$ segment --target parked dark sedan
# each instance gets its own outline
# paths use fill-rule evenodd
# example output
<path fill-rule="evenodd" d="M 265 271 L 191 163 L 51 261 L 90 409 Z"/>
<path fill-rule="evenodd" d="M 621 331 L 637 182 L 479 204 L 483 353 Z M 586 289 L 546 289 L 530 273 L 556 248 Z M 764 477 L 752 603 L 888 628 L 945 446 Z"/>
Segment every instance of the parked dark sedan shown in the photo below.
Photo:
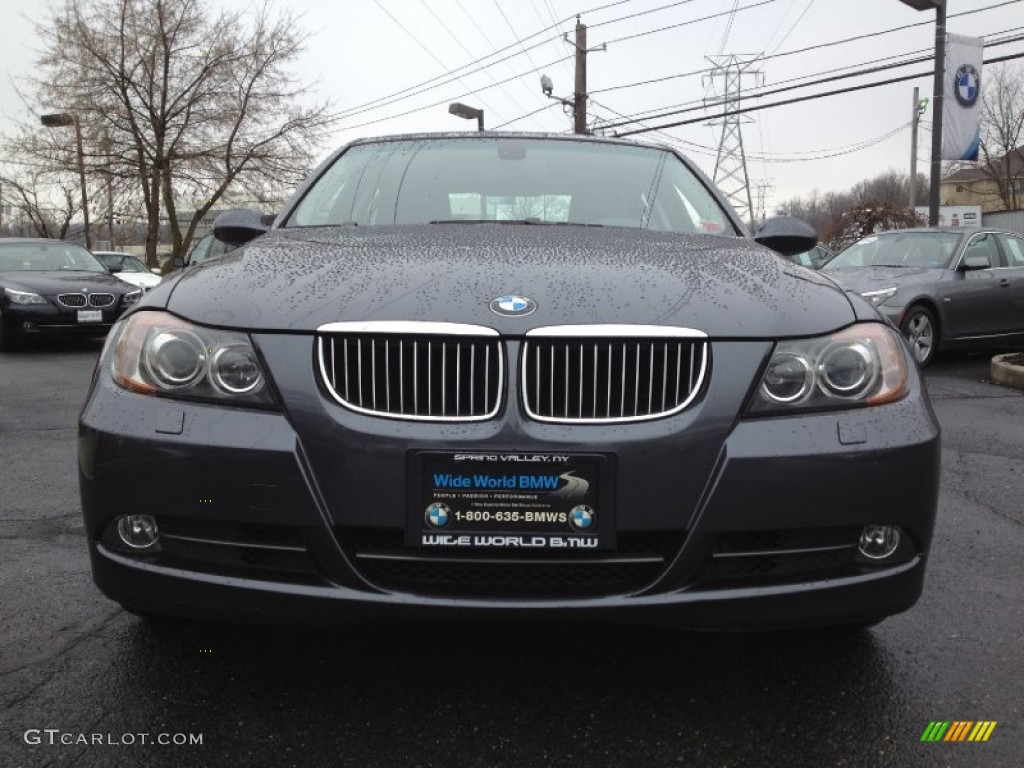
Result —
<path fill-rule="evenodd" d="M 395 137 L 355 142 L 336 153 L 302 186 L 268 233 L 240 249 L 167 278 L 110 335 L 80 419 L 80 484 L 94 579 L 104 593 L 135 612 L 210 617 L 323 619 L 396 613 L 433 616 L 501 612 L 507 615 L 667 620 L 683 626 L 864 625 L 911 607 L 921 592 L 935 512 L 940 455 L 937 424 L 903 340 L 866 302 L 756 243 L 707 179 L 670 148 L 586 137 L 475 133 Z M 791 254 L 813 246 L 813 230 L 799 222 L 770 219 L 757 239 Z"/>
<path fill-rule="evenodd" d="M 125 309 L 138 301 L 143 292 L 113 276 L 84 248 L 67 242 L 42 239 L 12 239 L 0 239 L 0 348 L 12 347 L 22 338 L 46 335 L 102 336 L 106 334 Z"/>
<path fill-rule="evenodd" d="M 903 331 L 920 366 L 928 365 L 939 350 L 1024 342 L 1024 237 L 1016 233 L 982 228 L 925 228 L 894 231 L 865 237 L 839 254 L 822 269 L 847 289 L 857 291 Z"/>

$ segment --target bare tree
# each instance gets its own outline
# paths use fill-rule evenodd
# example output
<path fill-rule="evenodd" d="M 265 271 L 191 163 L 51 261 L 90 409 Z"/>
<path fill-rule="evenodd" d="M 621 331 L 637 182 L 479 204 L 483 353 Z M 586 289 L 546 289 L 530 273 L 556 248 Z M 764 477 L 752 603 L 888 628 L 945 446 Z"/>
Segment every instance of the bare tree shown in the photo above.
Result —
<path fill-rule="evenodd" d="M 20 221 L 28 222 L 37 237 L 62 239 L 67 236 L 73 216 L 81 210 L 77 179 L 56 180 L 51 172 L 34 169 L 24 169 L 19 173 L 4 172 L 0 176 L 5 202 Z"/>
<path fill-rule="evenodd" d="M 857 203 L 870 204 L 884 202 L 896 205 L 903 204 L 909 199 L 910 182 L 909 175 L 891 169 L 886 172 L 867 180 L 857 183 L 850 192 Z M 919 199 L 928 199 L 926 195 Z"/>
<path fill-rule="evenodd" d="M 272 16 L 268 4 L 243 11 L 207 12 L 208 4 L 195 0 L 69 0 L 37 29 L 45 45 L 32 95 L 37 106 L 76 114 L 83 129 L 91 173 L 109 184 L 128 183 L 141 200 L 147 221 L 146 240 L 148 262 L 154 265 L 162 220 L 168 224 L 175 254 L 186 251 L 202 218 L 225 196 L 247 187 L 290 189 L 311 164 L 318 140 L 327 123 L 326 104 L 309 104 L 309 86 L 297 82 L 288 71 L 306 41 L 293 15 Z"/>
<path fill-rule="evenodd" d="M 921 216 L 908 209 L 904 201 L 890 202 L 881 200 L 857 203 L 845 211 L 830 223 L 822 238 L 833 250 L 841 250 L 857 240 L 874 232 L 920 226 L 924 223 Z"/>
<path fill-rule="evenodd" d="M 892 170 L 857 183 L 847 192 L 828 192 L 824 194 L 815 189 L 805 198 L 794 198 L 778 206 L 778 213 L 800 217 L 815 227 L 821 239 L 835 250 L 849 244 L 857 233 L 867 234 L 878 229 L 914 226 L 924 223 L 911 211 L 905 211 L 905 215 L 898 215 L 897 210 L 906 207 L 910 181 L 909 175 Z M 918 173 L 918 199 L 927 199 L 928 179 Z"/>
<path fill-rule="evenodd" d="M 24 129 L 6 146 L 5 159 L 0 165 L 0 182 L 3 188 L 4 198 L 20 222 L 27 222 L 35 236 L 47 238 L 63 238 L 68 235 L 72 219 L 81 209 L 80 176 L 76 173 L 64 169 L 73 162 L 73 149 L 46 131 Z"/>
<path fill-rule="evenodd" d="M 1024 207 L 1024 194 L 1020 181 L 1024 176 L 1024 149 L 1021 145 L 1024 138 L 1024 68 L 1003 63 L 986 69 L 980 117 L 980 126 L 982 137 L 979 170 L 993 183 L 1006 210 L 1017 210 Z"/>

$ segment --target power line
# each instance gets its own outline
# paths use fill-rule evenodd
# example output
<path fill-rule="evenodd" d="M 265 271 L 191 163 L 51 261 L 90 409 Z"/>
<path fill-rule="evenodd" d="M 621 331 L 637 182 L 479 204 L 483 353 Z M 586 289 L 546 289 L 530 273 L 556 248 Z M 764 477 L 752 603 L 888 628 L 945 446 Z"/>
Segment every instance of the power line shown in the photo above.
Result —
<path fill-rule="evenodd" d="M 903 59 L 903 64 L 907 65 L 932 58 L 922 55 L 932 52 L 934 48 L 927 48 L 883 57 L 853 65 L 846 65 L 810 75 L 802 75 L 779 81 L 772 87 L 809 80 L 817 75 L 829 75 L 850 70 L 863 65 L 873 65 L 897 59 Z M 707 106 L 704 100 L 691 100 L 691 101 L 668 105 L 652 110 L 646 110 L 635 114 L 631 117 L 639 123 L 641 119 L 650 119 L 677 113 L 669 111 L 699 105 Z M 995 35 L 1009 35 L 1009 33 L 1020 32 L 1024 27 L 1016 27 L 996 33 L 991 33 L 985 36 L 987 46 L 996 46 L 1021 39 L 1011 36 L 1001 39 L 993 39 Z M 624 115 L 620 115 L 626 120 L 618 125 L 626 125 L 630 118 Z M 919 59 L 903 58 L 917 55 L 924 57 Z"/>
<path fill-rule="evenodd" d="M 876 73 L 887 70 L 924 62 L 929 58 L 923 56 L 918 58 L 831 76 L 808 82 L 778 87 L 762 91 L 751 91 L 746 98 L 761 98 L 793 90 Z M 643 120 L 650 120 L 663 118 L 694 111 L 698 111 L 707 107 L 704 103 L 694 101 L 679 109 L 672 109 L 661 111 L 655 114 L 643 114 Z M 606 127 L 614 128 L 629 124 L 635 120 L 627 119 Z"/>
<path fill-rule="evenodd" d="M 556 101 L 549 101 L 539 108 L 507 121 L 499 125 L 495 126 L 492 130 L 499 130 L 518 121 L 529 118 L 560 103 Z"/>
<path fill-rule="evenodd" d="M 807 4 L 804 9 L 790 28 L 776 46 L 773 52 L 777 51 L 781 47 L 807 14 L 815 0 L 808 0 Z"/>
<path fill-rule="evenodd" d="M 353 125 L 342 126 L 347 130 L 359 128 L 394 119 L 441 106 L 446 105 L 449 99 L 442 100 L 383 117 L 377 118 Z M 567 60 L 573 58 L 573 53 L 561 58 L 553 60 L 532 70 L 509 77 L 494 84 L 481 87 L 469 92 L 465 96 L 472 96 L 489 89 L 512 81 Z"/>
<path fill-rule="evenodd" d="M 674 2 L 654 8 L 622 16 L 588 25 L 591 29 L 631 19 L 640 17 L 694 2 L 696 0 L 678 0 Z"/>
<path fill-rule="evenodd" d="M 875 88 L 896 83 L 932 76 L 933 72 L 927 71 L 845 88 L 792 98 L 768 104 L 758 105 L 740 108 L 734 113 L 742 113 L 753 112 L 826 97 Z M 614 133 L 615 136 L 622 137 L 691 124 L 722 117 L 724 113 L 715 115 L 698 117 L 653 127 Z M 983 64 L 991 64 L 1024 58 L 1024 52 L 984 60 Z"/>
<path fill-rule="evenodd" d="M 545 6 L 552 22 L 562 36 L 563 41 L 565 33 L 563 29 L 563 22 L 559 21 L 557 17 L 551 0 L 543 0 Z M 563 64 L 562 70 L 571 81 L 574 73 L 568 64 Z M 539 16 L 542 25 L 545 23 L 544 18 Z"/>
<path fill-rule="evenodd" d="M 721 12 L 698 18 L 632 34 L 606 41 L 608 45 L 622 42 L 668 31 L 674 29 L 691 25 L 721 17 L 733 13 L 732 9 L 729 11 Z M 762 6 L 777 2 L 777 0 L 759 0 L 761 1 L 736 9 L 736 12 L 750 10 Z"/>
<path fill-rule="evenodd" d="M 438 14 L 431 8 L 427 0 L 421 0 L 422 4 L 430 14 L 466 54 L 472 57 L 473 55 L 458 36 L 454 34 L 448 26 Z M 502 84 L 501 89 L 515 106 L 519 111 L 525 109 L 506 87 Z M 486 73 L 493 83 L 497 82 L 491 71 L 487 68 Z"/>
<path fill-rule="evenodd" d="M 536 65 L 532 57 L 526 48 L 508 17 L 497 0 L 493 0 L 495 6 L 511 32 L 515 41 L 523 50 L 523 51 L 531 65 L 536 69 Z"/>
<path fill-rule="evenodd" d="M 773 41 L 786 22 L 789 15 L 799 0 L 789 0 L 789 4 L 785 11 L 780 14 L 777 24 L 763 47 L 766 49 L 770 47 Z"/>
<path fill-rule="evenodd" d="M 812 81 L 768 89 L 749 93 L 748 98 L 762 98 L 794 90 L 846 79 L 864 76 L 880 72 L 926 62 L 933 57 L 925 55 L 892 63 L 829 76 Z M 693 101 L 677 109 L 667 108 L 657 113 L 642 113 L 633 119 L 627 119 L 605 127 L 614 128 L 636 122 L 641 118 L 645 120 L 657 119 L 699 110 L 704 108 L 704 103 Z M 1016 36 L 986 43 L 985 47 L 988 48 L 1024 40 L 1024 36 Z M 805 76 L 782 82 L 791 82 L 807 79 Z M 839 68 L 831 71 L 840 71 L 845 68 Z"/>
<path fill-rule="evenodd" d="M 408 36 L 425 52 L 436 62 L 443 68 L 447 69 L 447 65 L 443 62 L 414 34 L 405 27 L 383 4 L 380 0 L 374 0 L 375 4 Z M 490 105 L 485 103 L 484 105 L 487 110 L 496 113 Z M 457 79 L 459 83 L 468 88 L 459 76 Z M 447 30 L 447 27 L 441 22 L 442 26 Z M 428 11 L 432 12 L 427 5 Z"/>
<path fill-rule="evenodd" d="M 727 19 L 726 27 L 720 45 L 718 55 L 722 56 L 732 28 L 739 2 L 739 0 L 733 0 L 733 4 Z"/>
<path fill-rule="evenodd" d="M 828 48 L 853 42 L 872 38 L 904 30 L 933 24 L 934 22 L 930 20 L 858 35 L 809 46 L 780 53 L 776 52 L 764 57 L 764 61 L 781 58 L 824 48 Z M 646 85 L 656 84 L 670 80 L 704 75 L 710 72 L 710 67 L 697 70 L 611 86 L 590 90 L 591 94 L 603 93 Z M 993 5 L 949 15 L 950 19 L 983 12 L 1022 2 L 1023 0 L 1007 0 Z"/>
<path fill-rule="evenodd" d="M 455 73 L 460 72 L 467 76 L 486 68 L 519 56 L 521 52 L 514 53 L 467 72 L 463 72 L 530 40 L 559 27 L 574 18 L 570 16 L 557 23 L 526 36 L 518 43 L 509 44 L 486 55 L 421 82 L 366 102 L 343 109 L 337 115 L 338 119 L 359 114 L 400 101 L 409 96 L 417 95 L 449 84 L 457 79 Z M 636 0 L 616 0 L 582 11 L 581 14 L 592 14 L 631 2 Z M 561 35 L 547 38 L 528 47 L 533 50 L 546 44 L 561 39 Z"/>
<path fill-rule="evenodd" d="M 837 147 L 794 151 L 790 153 L 773 153 L 764 151 L 748 154 L 749 158 L 768 163 L 788 163 L 811 162 L 833 158 L 862 151 L 885 141 L 904 131 L 912 124 L 908 121 L 876 137 Z M 668 144 L 684 147 L 688 153 L 705 155 L 714 158 L 717 154 L 717 148 L 680 138 L 657 128 L 651 128 L 651 132 L 661 137 Z M 619 117 L 628 117 L 606 105 L 591 99 L 593 103 Z"/>
<path fill-rule="evenodd" d="M 517 43 L 513 43 L 472 61 L 429 79 L 370 101 L 341 110 L 337 116 L 338 120 L 390 105 L 394 103 L 456 82 L 461 76 L 474 74 L 486 68 L 520 56 L 520 52 L 513 53 L 467 72 L 463 71 L 516 47 Z M 534 49 L 559 38 L 551 37 L 530 46 L 530 51 Z M 549 27 L 522 39 L 524 41 L 542 34 L 554 27 Z M 460 71 L 462 75 L 457 75 Z"/>

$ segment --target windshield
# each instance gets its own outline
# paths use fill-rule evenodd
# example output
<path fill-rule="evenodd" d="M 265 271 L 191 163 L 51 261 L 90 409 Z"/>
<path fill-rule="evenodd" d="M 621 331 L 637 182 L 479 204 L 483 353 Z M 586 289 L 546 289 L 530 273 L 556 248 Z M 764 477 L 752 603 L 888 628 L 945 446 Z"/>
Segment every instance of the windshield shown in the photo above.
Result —
<path fill-rule="evenodd" d="M 133 256 L 123 256 L 120 260 L 120 266 L 123 272 L 148 273 L 148 269 L 143 263 Z"/>
<path fill-rule="evenodd" d="M 108 269 L 114 269 L 126 272 L 133 272 L 144 273 L 149 271 L 138 259 L 133 256 L 119 253 L 94 252 L 93 255 Z"/>
<path fill-rule="evenodd" d="M 353 146 L 337 159 L 307 192 L 284 226 L 383 225 L 495 222 L 616 226 L 679 232 L 739 235 L 721 207 L 699 178 L 673 153 L 655 148 L 555 139 L 461 138 L 401 140 Z"/>
<path fill-rule="evenodd" d="M 868 236 L 847 248 L 828 263 L 822 270 L 827 272 L 839 269 L 873 267 L 944 268 L 948 266 L 960 237 L 958 233 L 907 231 Z"/>
<path fill-rule="evenodd" d="M 91 253 L 79 246 L 60 241 L 40 242 L 0 243 L 0 271 L 47 271 L 66 270 L 96 272 L 107 272 Z"/>

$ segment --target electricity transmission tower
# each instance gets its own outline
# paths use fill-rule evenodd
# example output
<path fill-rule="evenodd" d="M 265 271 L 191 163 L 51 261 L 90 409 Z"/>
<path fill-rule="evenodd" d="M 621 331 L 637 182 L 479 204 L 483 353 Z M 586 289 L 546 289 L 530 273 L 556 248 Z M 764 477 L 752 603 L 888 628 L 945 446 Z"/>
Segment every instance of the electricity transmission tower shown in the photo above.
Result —
<path fill-rule="evenodd" d="M 753 78 L 758 85 L 763 74 L 752 67 L 761 59 L 761 54 L 728 54 L 707 57 L 713 68 L 704 83 L 713 87 L 721 81 L 722 100 L 714 104 L 721 104 L 723 117 L 709 124 L 722 126 L 713 176 L 713 181 L 732 204 L 738 215 L 753 227 L 755 210 L 753 205 L 740 124 L 752 121 L 738 113 L 741 103 L 744 78 Z"/>
<path fill-rule="evenodd" d="M 767 194 L 775 191 L 775 185 L 771 183 L 771 180 L 764 180 L 755 185 L 757 190 L 756 219 L 756 223 L 763 223 L 766 218 L 766 200 Z"/>

